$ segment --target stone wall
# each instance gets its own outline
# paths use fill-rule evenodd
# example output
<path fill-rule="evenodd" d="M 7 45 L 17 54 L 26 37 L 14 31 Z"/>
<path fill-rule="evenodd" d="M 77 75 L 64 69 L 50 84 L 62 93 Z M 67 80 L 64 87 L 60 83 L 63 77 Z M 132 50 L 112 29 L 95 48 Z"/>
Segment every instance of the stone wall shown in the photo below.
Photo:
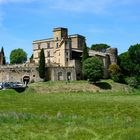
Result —
<path fill-rule="evenodd" d="M 25 66 L 21 65 L 8 65 L 4 66 L 0 66 L 0 82 L 23 82 L 23 78 L 26 76 L 28 76 L 30 79 L 29 83 L 30 82 L 38 82 L 42 80 L 42 79 L 39 78 L 39 75 L 37 69 L 36 71 L 36 67 Z"/>
<path fill-rule="evenodd" d="M 75 68 L 73 67 L 48 67 L 47 70 L 47 79 L 50 80 L 54 81 L 61 80 L 76 80 L 76 75 Z"/>

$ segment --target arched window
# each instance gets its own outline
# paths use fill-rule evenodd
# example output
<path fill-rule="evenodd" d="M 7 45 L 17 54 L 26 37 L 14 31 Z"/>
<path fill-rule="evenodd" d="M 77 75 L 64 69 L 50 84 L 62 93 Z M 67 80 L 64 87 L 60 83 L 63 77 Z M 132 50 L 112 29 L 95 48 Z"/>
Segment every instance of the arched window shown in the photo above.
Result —
<path fill-rule="evenodd" d="M 63 80 L 63 77 L 62 72 L 58 72 L 58 80 Z"/>
<path fill-rule="evenodd" d="M 71 80 L 71 72 L 67 72 L 67 79 L 68 81 Z"/>

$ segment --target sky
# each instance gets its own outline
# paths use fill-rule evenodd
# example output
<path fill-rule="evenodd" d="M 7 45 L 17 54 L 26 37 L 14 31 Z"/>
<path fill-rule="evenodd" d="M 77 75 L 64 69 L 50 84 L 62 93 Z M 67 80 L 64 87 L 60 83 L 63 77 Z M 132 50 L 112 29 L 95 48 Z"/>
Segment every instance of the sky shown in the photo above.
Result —
<path fill-rule="evenodd" d="M 4 50 L 7 61 L 9 61 L 10 53 L 13 49 L 21 48 L 28 53 L 28 59 L 32 53 L 32 43 L 34 40 L 38 40 L 53 37 L 53 28 L 58 27 L 63 27 L 68 28 L 69 34 L 80 34 L 86 37 L 87 46 L 91 47 L 92 44 L 96 44 L 103 43 L 107 44 L 114 48 L 118 48 L 118 53 L 120 54 L 128 50 L 130 46 L 135 44 L 140 43 L 140 9 L 139 11 L 140 4 L 140 0 L 79 0 L 19 0 L 0 0 L 0 47 L 4 46 Z"/>

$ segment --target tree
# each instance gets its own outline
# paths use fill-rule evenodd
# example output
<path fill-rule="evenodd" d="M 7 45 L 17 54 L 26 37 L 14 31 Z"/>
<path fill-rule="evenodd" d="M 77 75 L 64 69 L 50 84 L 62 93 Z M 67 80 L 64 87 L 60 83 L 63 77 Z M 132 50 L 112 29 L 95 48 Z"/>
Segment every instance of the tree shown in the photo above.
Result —
<path fill-rule="evenodd" d="M 6 64 L 6 60 L 4 52 L 4 49 L 2 45 L 1 52 L 3 56 L 3 63 L 1 64 L 5 65 Z"/>
<path fill-rule="evenodd" d="M 45 56 L 44 51 L 45 50 L 41 49 L 39 63 L 39 74 L 40 78 L 44 79 L 45 77 Z"/>
<path fill-rule="evenodd" d="M 131 59 L 133 63 L 138 64 L 140 64 L 140 44 L 138 44 L 130 46 L 129 50 L 128 48 L 128 53 L 130 57 L 130 59 Z"/>
<path fill-rule="evenodd" d="M 107 48 L 110 48 L 110 46 L 106 44 L 93 44 L 91 47 L 91 49 L 97 51 L 101 52 L 105 52 Z"/>
<path fill-rule="evenodd" d="M 100 59 L 96 57 L 94 57 L 86 59 L 83 63 L 83 74 L 87 77 L 85 78 L 90 79 L 88 80 L 92 82 L 96 82 L 99 81 L 102 77 L 103 79 L 103 63 Z"/>
<path fill-rule="evenodd" d="M 114 63 L 112 64 L 110 64 L 109 67 L 109 71 L 111 75 L 111 79 L 116 82 L 124 83 L 124 80 L 123 76 L 121 72 L 121 68 L 119 67 L 120 66 Z"/>
<path fill-rule="evenodd" d="M 30 62 L 33 62 L 33 53 L 30 58 Z"/>
<path fill-rule="evenodd" d="M 135 67 L 134 64 L 130 58 L 128 52 L 125 52 L 121 54 L 118 56 L 118 63 L 121 69 L 123 75 L 128 76 L 132 76 L 133 74 L 133 68 Z"/>
<path fill-rule="evenodd" d="M 87 48 L 86 42 L 83 47 L 82 62 L 82 63 L 89 57 L 88 50 L 88 46 Z"/>
<path fill-rule="evenodd" d="M 121 68 L 124 75 L 134 77 L 139 77 L 140 73 L 140 44 L 135 44 L 137 45 L 133 45 L 129 47 L 128 52 L 123 53 L 120 55 L 119 56 L 119 63 Z"/>
<path fill-rule="evenodd" d="M 19 48 L 17 49 L 15 49 L 11 51 L 10 56 L 10 64 L 21 64 L 26 62 L 27 60 L 27 54 L 23 49 Z"/>

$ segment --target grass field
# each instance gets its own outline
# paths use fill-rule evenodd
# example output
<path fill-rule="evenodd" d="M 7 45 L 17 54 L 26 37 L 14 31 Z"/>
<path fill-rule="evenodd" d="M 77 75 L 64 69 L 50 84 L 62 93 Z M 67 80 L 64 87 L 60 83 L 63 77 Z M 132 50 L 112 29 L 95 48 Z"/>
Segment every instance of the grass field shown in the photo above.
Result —
<path fill-rule="evenodd" d="M 23 93 L 17 93 L 16 91 L 10 90 L 0 91 L 0 140 L 140 140 L 140 94 L 138 90 L 134 91 L 130 87 L 118 84 L 116 84 L 111 81 L 106 82 L 104 81 L 96 86 L 80 81 L 82 82 L 71 82 L 73 83 L 57 82 L 37 83 L 29 85 L 29 88 Z"/>

